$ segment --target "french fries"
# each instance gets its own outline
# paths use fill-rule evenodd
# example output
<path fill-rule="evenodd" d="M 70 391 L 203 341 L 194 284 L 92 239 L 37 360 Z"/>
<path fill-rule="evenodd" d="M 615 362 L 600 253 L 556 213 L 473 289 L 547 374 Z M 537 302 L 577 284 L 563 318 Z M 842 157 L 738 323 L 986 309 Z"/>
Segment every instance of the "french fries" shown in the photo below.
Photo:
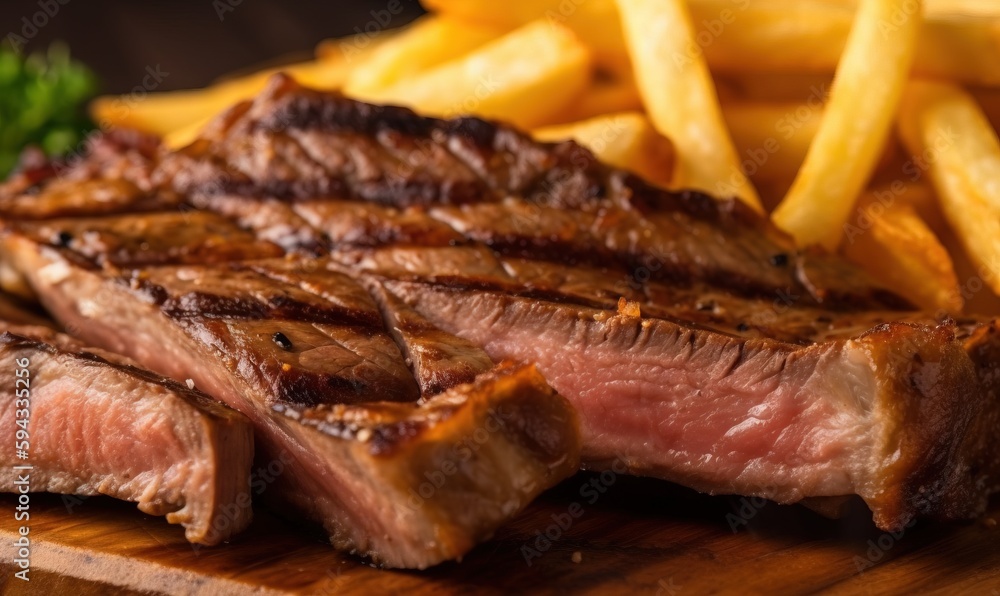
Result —
<path fill-rule="evenodd" d="M 637 173 L 649 181 L 665 187 L 671 183 L 675 154 L 673 143 L 658 133 L 645 115 L 635 111 L 598 117 L 580 122 L 537 129 L 532 133 L 536 139 L 550 142 L 573 139 L 589 149 L 601 160 L 611 165 Z"/>
<path fill-rule="evenodd" d="M 252 97 L 261 91 L 272 74 L 281 71 L 286 72 L 304 84 L 323 89 L 337 89 L 344 82 L 350 66 L 343 60 L 329 59 L 321 61 L 311 61 L 268 70 L 217 84 L 209 88 L 186 91 L 174 91 L 150 94 L 139 100 L 132 100 L 128 97 L 108 96 L 96 98 L 91 104 L 90 109 L 93 119 L 103 128 L 114 126 L 134 128 L 158 135 L 165 135 L 220 112 L 234 104 Z"/>
<path fill-rule="evenodd" d="M 778 200 L 772 201 L 771 191 L 781 191 L 774 196 L 777 200 L 787 194 L 804 160 L 821 122 L 824 111 L 822 101 L 810 101 L 799 103 L 752 101 L 723 102 L 722 106 L 724 118 L 733 138 L 743 169 L 760 192 L 765 208 L 774 208 Z M 891 168 L 901 165 L 895 162 L 900 154 L 897 140 L 891 136 L 885 142 L 876 165 L 876 172 L 891 179 L 899 178 L 900 172 Z"/>
<path fill-rule="evenodd" d="M 816 101 L 798 103 L 750 101 L 723 102 L 723 115 L 734 140 L 744 173 L 748 175 L 760 194 L 762 202 L 767 210 L 773 210 L 790 189 L 818 130 L 824 111 L 823 103 Z M 876 175 L 891 181 L 899 178 L 902 165 L 898 141 L 891 135 L 884 144 L 876 165 Z"/>
<path fill-rule="evenodd" d="M 179 128 L 164 134 L 162 138 L 164 146 L 171 149 L 177 149 L 185 146 L 193 142 L 208 123 L 211 122 L 215 115 L 210 115 Z"/>
<path fill-rule="evenodd" d="M 718 37 L 705 47 L 706 56 L 713 70 L 724 72 L 824 73 L 833 71 L 845 50 L 857 0 L 841 4 L 812 0 L 776 0 L 765 2 L 718 0 L 692 0 L 692 11 L 700 23 L 715 24 L 716 30 L 728 20 L 732 21 Z M 945 77 L 973 84 L 1000 85 L 1000 69 L 995 68 L 1000 59 L 1000 24 L 996 19 L 980 12 L 980 16 L 964 18 L 939 10 L 926 13 L 919 35 L 913 67 L 915 72 L 930 77 Z M 896 26 L 896 20 L 886 20 L 886 31 Z M 722 19 L 721 14 L 728 9 L 734 16 L 730 19 Z M 732 4 L 746 5 L 744 11 Z"/>
<path fill-rule="evenodd" d="M 899 132 L 907 148 L 914 156 L 914 161 L 927 169 L 941 202 L 942 211 L 978 268 L 978 274 L 984 283 L 1000 294 L 1000 141 L 973 97 L 953 84 L 914 80 L 908 87 L 899 113 Z"/>
<path fill-rule="evenodd" d="M 825 0 L 689 0 L 689 6 L 693 22 L 698 24 L 692 48 L 702 51 L 713 72 L 748 73 L 833 73 L 846 46 L 857 0 L 834 2 Z M 939 1 L 922 26 L 914 66 L 916 73 L 929 77 L 947 78 L 978 85 L 1000 85 L 1000 26 L 996 6 L 976 0 Z M 541 17 L 565 23 L 594 51 L 599 63 L 609 66 L 627 63 L 626 45 L 611 0 L 512 0 L 504 3 L 487 0 L 423 0 L 423 4 L 430 9 L 472 22 L 504 23 L 513 26 Z"/>
<path fill-rule="evenodd" d="M 417 73 L 439 65 L 461 55 L 475 50 L 503 34 L 506 30 L 502 27 L 465 23 L 446 17 L 430 16 L 421 19 L 369 53 L 357 68 L 350 70 L 343 87 L 345 94 L 352 96 L 362 96 L 375 93 Z"/>
<path fill-rule="evenodd" d="M 864 0 L 859 8 L 845 53 L 839 66 L 822 122 L 801 169 L 789 193 L 773 215 L 775 223 L 794 237 L 800 245 L 819 244 L 834 251 L 842 238 L 842 229 L 851 208 L 875 167 L 884 142 L 892 126 L 893 118 L 907 79 L 921 20 L 920 0 Z M 887 29 L 885 23 L 899 23 Z"/>
<path fill-rule="evenodd" d="M 140 99 L 133 99 L 127 96 L 103 96 L 92 101 L 89 108 L 92 118 L 101 128 L 116 127 L 134 128 L 152 134 L 163 136 L 175 134 L 178 143 L 186 134 L 193 139 L 192 129 L 197 130 L 213 116 L 241 101 L 251 98 L 264 89 L 268 79 L 277 72 L 287 73 L 304 85 L 325 90 L 340 89 L 347 79 L 348 75 L 369 53 L 394 36 L 394 32 L 385 32 L 368 40 L 367 44 L 362 50 L 350 45 L 350 56 L 343 47 L 329 46 L 325 58 L 268 69 L 217 83 L 202 89 L 151 93 Z"/>
<path fill-rule="evenodd" d="M 791 103 L 796 102 L 807 102 L 814 105 L 825 103 L 831 89 L 832 79 L 829 74 L 807 74 L 761 73 L 756 74 L 720 74 L 715 77 L 721 100 L 724 104 L 729 101 L 766 102 Z"/>
<path fill-rule="evenodd" d="M 1000 89 L 977 89 L 973 91 L 977 101 L 995 130 L 1000 130 Z"/>
<path fill-rule="evenodd" d="M 910 300 L 916 305 L 931 312 L 960 313 L 963 303 L 953 262 L 948 252 L 928 225 L 921 217 L 915 205 L 906 200 L 907 194 L 927 193 L 918 187 L 908 187 L 900 185 L 903 189 L 877 189 L 867 194 L 859 202 L 856 221 L 851 224 L 841 251 L 847 258 L 867 271 L 871 276 Z"/>
<path fill-rule="evenodd" d="M 803 103 L 733 102 L 722 105 L 724 118 L 739 153 L 743 169 L 754 182 L 792 182 L 818 130 L 823 114 L 823 103 Z"/>
<path fill-rule="evenodd" d="M 503 36 L 470 53 L 400 81 L 394 85 L 355 96 L 366 101 L 404 105 L 430 115 L 449 117 L 472 113 L 486 117 L 504 120 L 524 128 L 532 128 L 543 124 L 567 105 L 586 87 L 591 75 L 590 53 L 571 32 L 560 26 L 543 21 L 536 21 Z"/>
<path fill-rule="evenodd" d="M 989 285 L 985 284 L 979 272 L 980 266 L 976 264 L 956 232 L 948 225 L 940 211 L 939 202 L 935 196 L 931 207 L 938 211 L 936 215 L 940 220 L 940 230 L 931 222 L 936 234 L 952 258 L 959 283 L 959 291 L 964 302 L 965 312 L 986 315 L 1000 316 L 1000 294 L 993 292 Z"/>
<path fill-rule="evenodd" d="M 573 31 L 592 52 L 596 63 L 604 67 L 627 69 L 629 61 L 614 0 L 514 0 L 503 2 L 492 0 L 421 0 L 421 4 L 431 11 L 470 23 L 497 25 L 511 28 L 521 26 L 537 19 L 543 19 L 553 24 L 563 25 Z"/>
<path fill-rule="evenodd" d="M 581 121 L 603 115 L 642 110 L 642 101 L 632 73 L 630 69 L 612 73 L 598 71 L 578 99 L 554 117 L 554 123 L 559 124 Z"/>
<path fill-rule="evenodd" d="M 762 209 L 756 192 L 739 167 L 739 161 L 723 120 L 714 85 L 702 56 L 690 50 L 694 42 L 690 16 L 683 0 L 617 0 L 641 96 L 652 121 L 658 130 L 685 150 L 680 156 L 674 185 L 701 189 L 717 195 L 734 195 L 758 210 Z"/>

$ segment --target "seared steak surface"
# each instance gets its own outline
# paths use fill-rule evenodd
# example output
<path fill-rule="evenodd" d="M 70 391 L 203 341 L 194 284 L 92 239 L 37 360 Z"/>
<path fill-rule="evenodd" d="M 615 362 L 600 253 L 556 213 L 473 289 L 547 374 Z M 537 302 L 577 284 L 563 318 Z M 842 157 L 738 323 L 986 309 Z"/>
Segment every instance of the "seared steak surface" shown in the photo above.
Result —
<path fill-rule="evenodd" d="M 120 356 L 84 346 L 78 341 L 35 322 L 35 318 L 0 297 L 4 319 L 0 324 L 0 381 L 13 390 L 5 390 L 0 405 L 0 434 L 9 445 L 25 444 L 26 459 L 17 459 L 10 449 L 0 459 L 0 491 L 20 492 L 26 476 L 31 490 L 80 495 L 104 495 L 135 502 L 146 514 L 166 516 L 169 522 L 183 525 L 188 541 L 209 545 L 216 544 L 247 527 L 252 516 L 249 499 L 253 441 L 252 430 L 245 417 L 201 393 L 138 368 Z M 19 430 L 27 432 L 27 440 L 15 440 Z"/>
<path fill-rule="evenodd" d="M 811 497 L 862 496 L 882 529 L 899 529 L 917 515 L 961 519 L 977 514 L 999 485 L 1000 462 L 987 440 L 999 421 L 996 324 L 914 312 L 907 302 L 835 257 L 796 249 L 790 240 L 737 201 L 659 190 L 626 172 L 605 167 L 576 143 L 540 144 L 509 128 L 471 118 L 443 121 L 302 88 L 278 76 L 264 94 L 218 118 L 196 142 L 178 152 L 157 152 L 136 141 L 109 137 L 85 160 L 52 179 L 29 171 L 0 190 L 0 212 L 7 214 L 4 255 L 57 318 L 73 325 L 87 341 L 123 353 L 169 376 L 194 378 L 201 389 L 251 415 L 266 453 L 289 449 L 302 469 L 282 481 L 288 499 L 326 524 L 336 544 L 369 553 L 391 564 L 418 566 L 455 556 L 576 464 L 574 415 L 548 387 L 569 399 L 580 414 L 585 464 L 597 467 L 621 460 L 632 472 L 669 478 L 704 491 L 757 495 L 788 503 Z M 517 413 L 452 479 L 422 498 L 419 482 L 455 458 L 419 450 L 464 443 L 508 401 Z M 406 486 L 419 496 L 420 516 L 405 506 Z M 505 359 L 538 367 L 507 367 L 483 373 Z M 459 402 L 468 414 L 440 416 Z M 113 196 L 113 200 L 89 201 L 83 193 Z"/>
<path fill-rule="evenodd" d="M 275 245 L 246 243 L 247 260 L 197 265 L 188 262 L 215 245 L 239 246 L 240 230 L 211 213 L 191 212 L 186 226 L 170 226 L 177 214 L 156 212 L 138 216 L 14 223 L 5 248 L 50 312 L 87 341 L 143 363 L 162 375 L 192 380 L 197 387 L 248 415 L 255 426 L 258 463 L 282 462 L 283 473 L 264 495 L 284 501 L 325 526 L 335 546 L 367 555 L 389 566 L 420 568 L 462 555 L 531 501 L 541 491 L 573 473 L 579 464 L 579 423 L 569 403 L 554 392 L 532 366 L 494 366 L 491 360 L 472 346 L 424 324 L 403 305 L 383 305 L 396 318 L 390 333 L 373 296 L 357 281 L 333 268 L 328 260 L 275 258 L 260 248 Z M 54 229 L 60 238 L 79 237 L 54 247 L 42 240 Z M 437 343 L 467 349 L 454 355 L 435 348 Z M 150 238 L 161 228 L 170 235 Z M 416 378 L 407 364 L 420 367 Z"/>

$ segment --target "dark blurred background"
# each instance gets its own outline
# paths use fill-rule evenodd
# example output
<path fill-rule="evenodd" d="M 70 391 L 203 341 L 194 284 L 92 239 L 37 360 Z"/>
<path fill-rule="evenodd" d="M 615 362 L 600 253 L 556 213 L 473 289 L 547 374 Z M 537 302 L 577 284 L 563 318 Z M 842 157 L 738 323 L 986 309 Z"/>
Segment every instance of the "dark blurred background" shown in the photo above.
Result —
<path fill-rule="evenodd" d="M 260 65 L 310 56 L 317 43 L 324 39 L 402 26 L 423 13 L 417 0 L 329 0 L 309 1 L 237 0 L 2 0 L 0 7 L 0 37 L 16 34 L 26 41 L 23 51 L 45 50 L 54 39 L 67 42 L 74 57 L 89 65 L 100 77 L 104 93 L 125 93 L 141 82 L 149 67 L 165 74 L 156 91 L 200 87 L 225 74 Z"/>

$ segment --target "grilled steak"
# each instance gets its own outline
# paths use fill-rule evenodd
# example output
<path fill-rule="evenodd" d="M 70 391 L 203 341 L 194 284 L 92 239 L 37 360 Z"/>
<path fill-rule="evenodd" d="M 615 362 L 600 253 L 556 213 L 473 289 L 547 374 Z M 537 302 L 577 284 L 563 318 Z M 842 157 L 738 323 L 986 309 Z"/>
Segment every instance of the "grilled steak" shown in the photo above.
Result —
<path fill-rule="evenodd" d="M 0 323 L 0 380 L 4 385 L 0 433 L 6 444 L 23 446 L 27 457 L 17 460 L 9 449 L 0 458 L 0 491 L 17 492 L 26 489 L 76 495 L 106 495 L 138 503 L 139 510 L 152 515 L 166 515 L 168 522 L 183 524 L 188 541 L 209 545 L 218 543 L 244 528 L 251 520 L 249 473 L 253 455 L 252 432 L 246 418 L 201 393 L 133 366 L 122 357 L 82 346 L 78 341 L 44 326 L 0 297 L 4 321 Z"/>
<path fill-rule="evenodd" d="M 999 422 L 996 323 L 973 318 L 961 321 L 914 311 L 906 301 L 833 256 L 795 248 L 790 240 L 737 201 L 658 189 L 623 171 L 606 168 L 575 143 L 540 144 L 511 129 L 472 118 L 442 121 L 301 88 L 278 76 L 264 94 L 227 112 L 188 148 L 155 155 L 142 145 L 111 139 L 89 159 L 48 184 L 15 180 L 5 192 L 21 218 L 7 223 L 5 255 L 58 319 L 73 323 L 88 340 L 156 367 L 158 351 L 171 351 L 163 373 L 190 376 L 210 393 L 253 415 L 268 449 L 294 441 L 303 464 L 336 471 L 345 457 L 325 459 L 303 433 L 322 428 L 312 408 L 327 410 L 327 427 L 341 429 L 343 406 L 368 411 L 370 399 L 404 403 L 482 374 L 491 359 L 535 364 L 553 388 L 573 402 L 581 417 L 585 463 L 598 468 L 619 460 L 635 473 L 661 476 L 707 492 L 757 495 L 788 503 L 808 498 L 861 495 L 881 528 L 899 529 L 917 515 L 954 519 L 976 515 L 1000 484 L 1000 462 L 987 440 Z M 574 460 L 561 411 L 532 372 L 537 412 L 523 412 L 535 458 L 554 466 Z M 358 512 L 343 504 L 310 509 L 316 517 L 330 516 L 335 541 L 378 551 L 387 545 L 363 541 Z M 135 190 L 130 199 L 94 207 L 100 218 L 71 219 L 87 201 L 65 190 L 69 180 L 99 189 L 123 180 Z M 299 485 L 300 502 L 335 492 L 335 482 L 322 489 Z M 264 415 L 262 403 L 301 426 Z M 279 330 L 292 350 L 268 344 Z M 37 210 L 23 195 L 30 187 Z M 470 436 L 466 426 L 450 436 Z M 423 413 L 434 398 L 415 407 Z"/>
<path fill-rule="evenodd" d="M 7 185 L 16 216 L 9 215 L 5 257 L 21 271 L 51 313 L 88 342 L 132 358 L 166 376 L 192 380 L 201 389 L 248 415 L 255 424 L 259 462 L 282 461 L 283 472 L 266 494 L 323 523 L 337 547 L 367 555 L 389 566 L 420 568 L 461 556 L 545 489 L 573 473 L 579 466 L 579 425 L 571 405 L 551 389 L 532 365 L 495 364 L 481 349 L 428 325 L 417 313 L 375 287 L 337 271 L 332 260 L 285 257 L 285 250 L 215 213 L 184 208 L 169 190 L 145 195 L 138 177 L 123 176 L 117 163 L 138 164 L 145 158 L 134 146 L 109 137 L 88 159 L 28 199 L 9 189 L 24 184 L 29 172 Z M 92 214 L 80 208 L 86 201 L 64 191 L 70 179 L 79 182 L 85 194 L 129 187 L 129 199 L 98 202 Z"/>
<path fill-rule="evenodd" d="M 174 226 L 176 213 L 154 213 L 136 217 L 58 220 L 12 226 L 22 232 L 8 243 L 8 255 L 23 267 L 49 310 L 87 341 L 129 356 L 168 376 L 193 379 L 198 387 L 249 415 L 256 427 L 258 461 L 283 461 L 283 474 L 265 494 L 279 497 L 324 524 L 336 546 L 368 555 L 390 566 L 423 567 L 462 555 L 546 488 L 572 473 L 578 465 L 579 440 L 575 413 L 531 366 L 496 366 L 483 354 L 458 375 L 451 354 L 431 354 L 435 343 L 449 343 L 443 333 L 430 333 L 409 319 L 393 328 L 408 339 L 408 353 L 423 352 L 420 377 L 432 380 L 428 386 L 417 382 L 382 319 L 377 304 L 362 286 L 319 261 L 265 258 L 268 245 L 245 241 L 239 231 L 211 213 L 194 212 L 185 226 Z M 232 251 L 241 246 L 253 260 L 205 265 L 186 264 L 190 259 L 204 260 L 214 245 Z M 77 239 L 66 248 L 42 247 L 36 242 L 56 228 Z M 443 379 L 450 390 L 435 396 L 420 390 L 440 388 Z M 169 260 L 173 265 L 142 266 Z"/>

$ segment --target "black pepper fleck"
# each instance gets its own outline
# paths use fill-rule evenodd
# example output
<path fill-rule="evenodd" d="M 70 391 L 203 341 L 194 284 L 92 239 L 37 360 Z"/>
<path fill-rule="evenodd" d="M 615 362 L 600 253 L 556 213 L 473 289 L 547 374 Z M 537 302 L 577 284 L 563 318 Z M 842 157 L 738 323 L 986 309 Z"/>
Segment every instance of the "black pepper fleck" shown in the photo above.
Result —
<path fill-rule="evenodd" d="M 736 330 L 739 332 L 744 332 L 749 330 L 751 328 L 746 324 L 741 322 L 736 326 Z"/>
<path fill-rule="evenodd" d="M 277 332 L 273 334 L 272 339 L 278 346 L 287 351 L 291 350 L 293 346 L 292 342 L 281 332 Z"/>
<path fill-rule="evenodd" d="M 787 266 L 789 259 L 787 254 L 783 253 L 772 255 L 769 260 L 771 265 L 777 267 L 783 267 Z"/>
<path fill-rule="evenodd" d="M 55 239 L 58 246 L 64 247 L 68 247 L 71 242 L 72 242 L 73 238 L 72 234 L 69 232 L 64 230 L 59 232 L 58 232 Z"/>

